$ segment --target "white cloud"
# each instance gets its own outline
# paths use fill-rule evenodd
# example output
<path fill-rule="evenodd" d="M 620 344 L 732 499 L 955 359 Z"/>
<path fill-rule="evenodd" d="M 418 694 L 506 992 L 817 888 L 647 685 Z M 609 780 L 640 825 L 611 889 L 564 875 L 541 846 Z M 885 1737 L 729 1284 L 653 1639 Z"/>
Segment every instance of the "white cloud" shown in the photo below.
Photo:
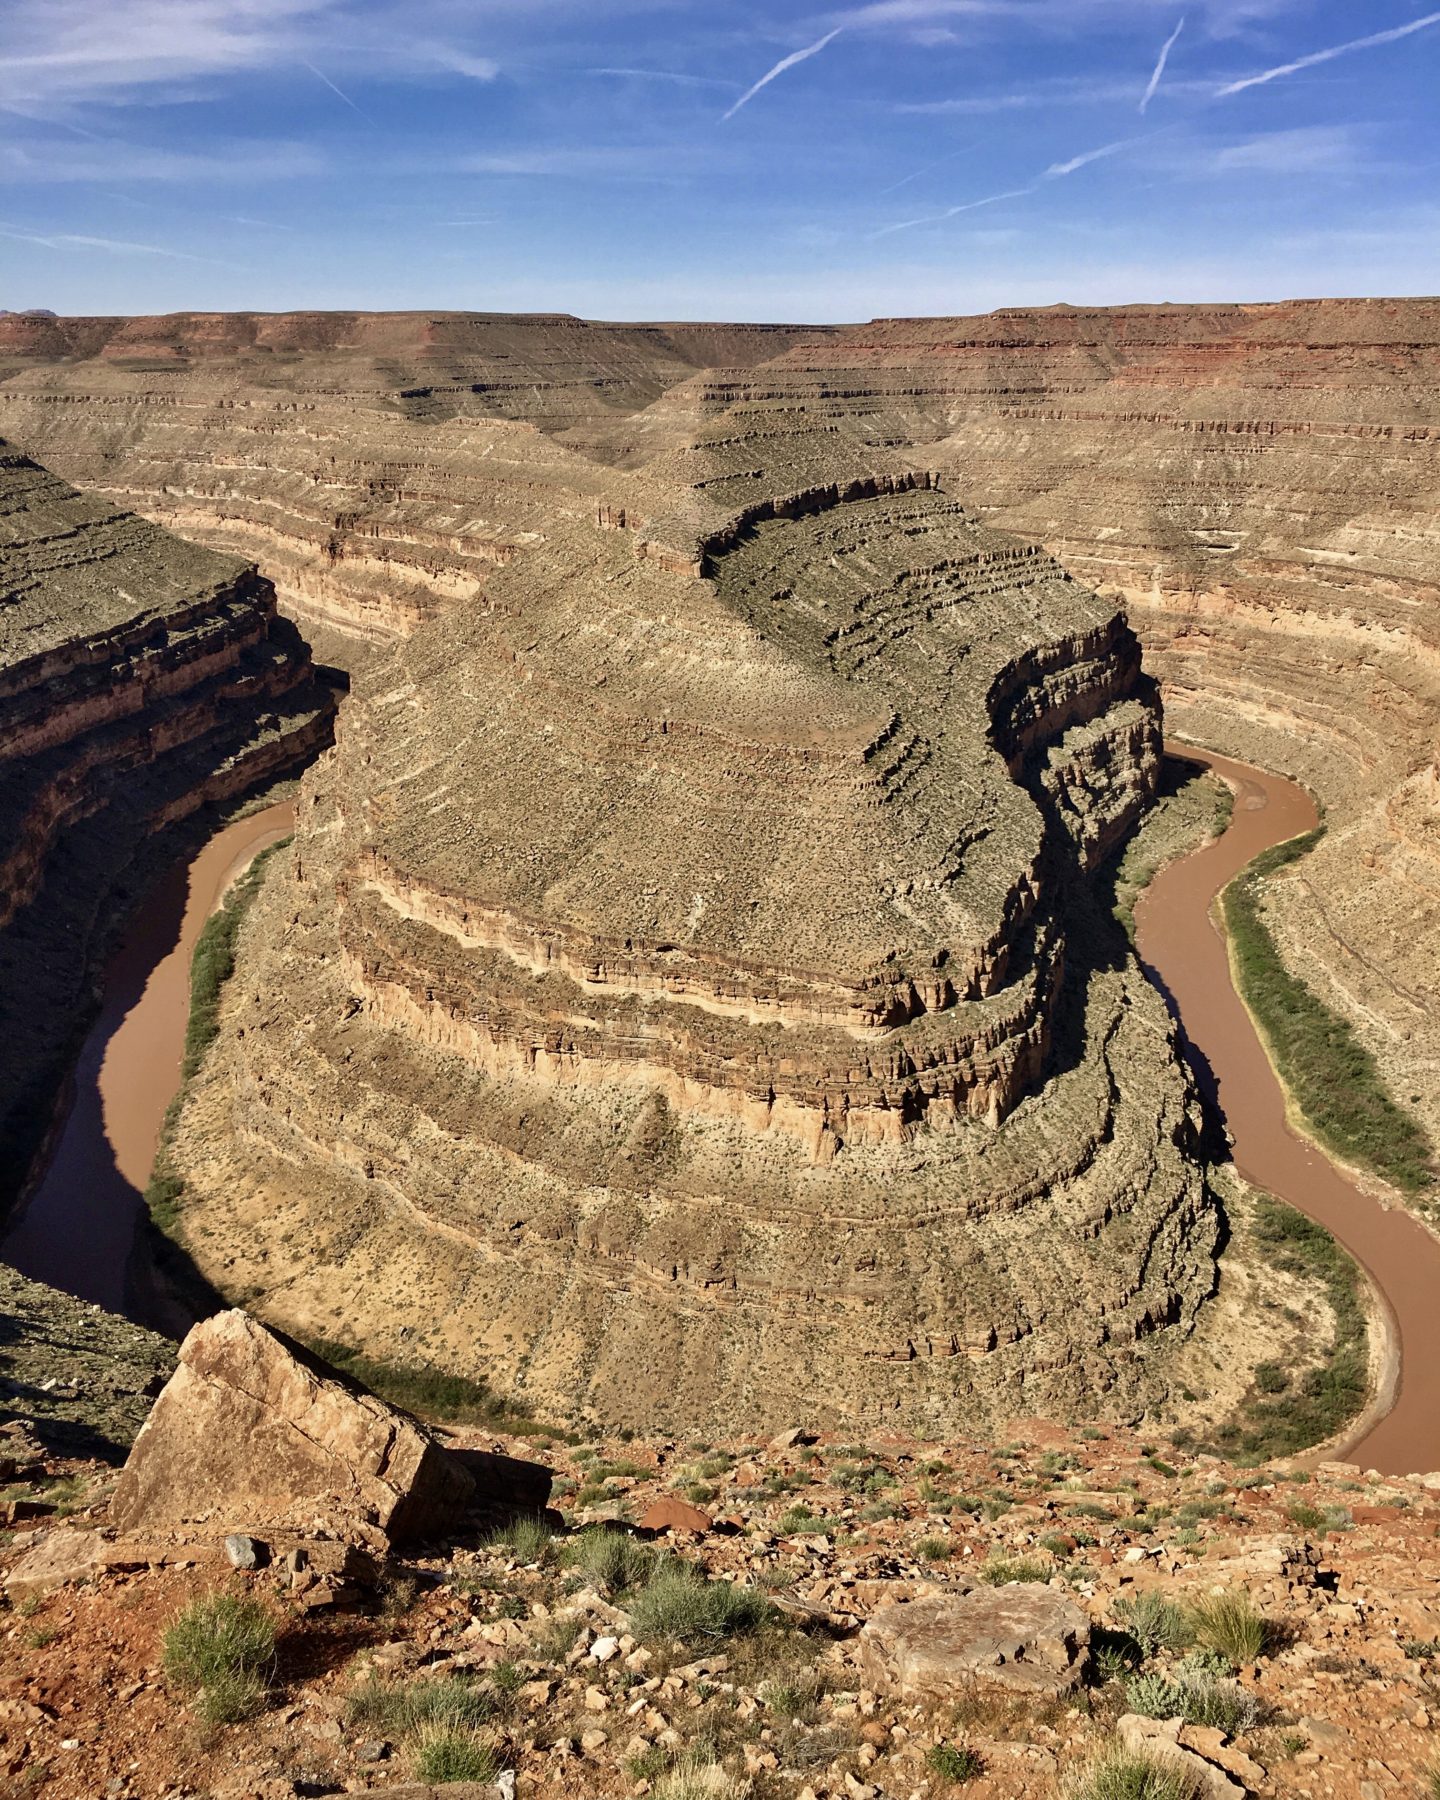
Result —
<path fill-rule="evenodd" d="M 35 183 L 101 182 L 236 183 L 280 181 L 321 174 L 328 168 L 325 158 L 313 146 L 295 143 L 219 143 L 206 152 L 177 151 L 98 139 L 94 143 L 12 142 L 0 145 L 0 181 Z"/>
<path fill-rule="evenodd" d="M 1355 174 L 1369 167 L 1357 128 L 1346 126 L 1317 126 L 1271 132 L 1221 148 L 1205 163 L 1205 173 L 1222 176 L 1244 173 L 1261 173 L 1277 175 L 1342 173 Z"/>

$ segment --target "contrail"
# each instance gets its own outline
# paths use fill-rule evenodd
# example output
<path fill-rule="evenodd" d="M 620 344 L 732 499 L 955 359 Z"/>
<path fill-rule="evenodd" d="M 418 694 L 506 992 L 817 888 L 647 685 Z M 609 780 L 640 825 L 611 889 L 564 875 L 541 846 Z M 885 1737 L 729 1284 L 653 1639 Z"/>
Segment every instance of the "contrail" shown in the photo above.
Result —
<path fill-rule="evenodd" d="M 1009 200 L 1027 197 L 1037 192 L 1043 183 L 1064 178 L 1093 163 L 1121 152 L 1155 133 L 1141 137 L 1116 141 L 1050 166 L 1028 186 L 1003 192 L 950 207 L 940 212 L 900 221 L 879 229 L 871 235 L 877 238 L 920 225 L 945 221 L 958 215 Z"/>
<path fill-rule="evenodd" d="M 375 121 L 367 114 L 325 74 L 312 64 L 302 59 L 303 65 L 352 110 L 369 124 L 374 125 Z"/>
<path fill-rule="evenodd" d="M 1025 197 L 1034 193 L 1037 189 L 1033 186 L 1015 190 L 1009 190 L 977 200 L 952 206 L 940 212 L 897 222 L 873 232 L 872 237 L 877 238 L 920 225 L 944 221 L 967 212 L 987 207 L 1007 200 Z"/>
<path fill-rule="evenodd" d="M 1164 45 L 1139 107 L 1140 114 L 1145 114 L 1161 83 L 1172 50 L 1183 32 L 1186 21 L 1183 15 L 1174 31 Z"/>
<path fill-rule="evenodd" d="M 1226 85 L 1217 90 L 1217 98 L 1232 96 L 1246 90 L 1327 62 L 1350 53 L 1395 42 L 1440 23 L 1440 12 L 1434 12 L 1405 25 L 1347 42 Z"/>
<path fill-rule="evenodd" d="M 792 53 L 779 61 L 736 101 L 721 117 L 721 122 L 730 119 L 765 87 L 783 73 L 820 52 L 840 34 L 841 27 L 837 27 L 808 47 Z"/>
<path fill-rule="evenodd" d="M 976 144 L 972 141 L 948 153 L 944 156 L 908 174 L 880 191 L 878 197 L 883 197 L 893 192 L 961 155 L 973 149 Z"/>
<path fill-rule="evenodd" d="M 1076 156 L 1066 161 L 1053 164 L 1044 171 L 1044 180 L 1067 176 L 1092 163 L 1115 154 L 1139 140 L 1127 139 L 1114 142 Z"/>

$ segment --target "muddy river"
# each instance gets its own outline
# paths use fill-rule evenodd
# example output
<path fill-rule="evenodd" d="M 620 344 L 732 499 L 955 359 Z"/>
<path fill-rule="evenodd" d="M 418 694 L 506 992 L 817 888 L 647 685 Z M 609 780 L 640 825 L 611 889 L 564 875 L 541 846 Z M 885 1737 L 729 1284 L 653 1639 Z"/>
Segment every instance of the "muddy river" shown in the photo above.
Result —
<path fill-rule="evenodd" d="M 1210 914 L 1214 898 L 1240 869 L 1265 848 L 1314 828 L 1318 818 L 1308 793 L 1285 779 L 1209 753 L 1169 745 L 1170 752 L 1214 769 L 1237 790 L 1232 825 L 1217 842 L 1164 868 L 1136 906 L 1137 947 L 1181 1022 L 1198 1080 L 1220 1107 L 1233 1140 L 1235 1165 L 1246 1178 L 1324 1224 L 1369 1272 L 1389 1312 L 1387 1367 L 1377 1397 L 1342 1454 L 1390 1474 L 1440 1470 L 1440 1242 L 1398 1205 L 1391 1209 L 1349 1179 L 1289 1124 L 1283 1092 L 1246 1010 L 1232 987 L 1226 948 Z"/>
<path fill-rule="evenodd" d="M 118 1312 L 128 1311 L 127 1269 L 164 1114 L 179 1086 L 193 950 L 200 931 L 230 884 L 259 851 L 291 831 L 294 807 L 280 802 L 227 826 L 164 877 L 136 918 L 106 974 L 101 1010 L 80 1054 L 65 1112 L 42 1176 L 0 1242 L 0 1255 L 21 1272 Z"/>
<path fill-rule="evenodd" d="M 1390 1474 L 1440 1469 L 1440 1243 L 1401 1209 L 1391 1209 L 1350 1181 L 1288 1124 L 1282 1091 L 1230 978 L 1226 949 L 1209 913 L 1218 891 L 1258 852 L 1314 826 L 1314 805 L 1301 787 L 1276 776 L 1210 754 L 1174 747 L 1173 752 L 1217 770 L 1238 791 L 1232 823 L 1220 840 L 1164 869 L 1137 903 L 1139 953 L 1181 1020 L 1200 1085 L 1219 1104 L 1232 1135 L 1236 1162 L 1243 1175 L 1326 1225 L 1370 1272 L 1389 1312 L 1386 1378 L 1344 1453 Z M 127 1271 L 163 1115 L 179 1084 L 194 940 L 230 882 L 260 850 L 291 830 L 293 809 L 281 803 L 221 830 L 191 861 L 172 870 L 141 914 L 107 974 L 102 1010 L 78 1060 L 68 1107 L 43 1176 L 0 1246 L 0 1253 L 23 1272 L 117 1311 L 128 1310 Z"/>

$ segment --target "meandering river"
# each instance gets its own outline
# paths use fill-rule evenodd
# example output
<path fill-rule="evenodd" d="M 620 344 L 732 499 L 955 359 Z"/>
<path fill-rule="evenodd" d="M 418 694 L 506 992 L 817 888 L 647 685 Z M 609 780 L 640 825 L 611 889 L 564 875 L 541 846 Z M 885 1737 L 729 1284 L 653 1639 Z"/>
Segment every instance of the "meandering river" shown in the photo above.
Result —
<path fill-rule="evenodd" d="M 200 931 L 232 880 L 266 847 L 292 830 L 294 813 L 290 803 L 277 803 L 222 828 L 187 861 L 173 866 L 140 909 L 106 972 L 101 1010 L 80 1052 L 63 1114 L 40 1179 L 14 1216 L 0 1246 L 0 1255 L 22 1273 L 120 1313 L 128 1311 L 127 1270 L 165 1112 L 179 1087 L 189 1004 L 191 961 Z"/>
<path fill-rule="evenodd" d="M 1303 789 L 1282 777 L 1186 746 L 1170 745 L 1169 752 L 1212 769 L 1237 792 L 1231 825 L 1217 841 L 1163 869 L 1138 900 L 1135 917 L 1138 952 L 1180 1021 L 1198 1080 L 1219 1106 L 1232 1138 L 1235 1164 L 1244 1177 L 1322 1223 L 1369 1272 L 1388 1314 L 1389 1338 L 1383 1376 L 1369 1410 L 1350 1435 L 1344 1454 L 1366 1466 L 1392 1474 L 1440 1470 L 1440 1242 L 1405 1209 L 1388 1206 L 1347 1177 L 1289 1123 L 1284 1092 L 1252 1022 L 1232 984 L 1226 945 L 1210 913 L 1219 891 L 1260 851 L 1314 828 L 1318 820 L 1313 800 Z"/>
<path fill-rule="evenodd" d="M 1212 901 L 1228 881 L 1261 850 L 1312 828 L 1317 818 L 1309 794 L 1289 780 L 1207 753 L 1171 745 L 1171 752 L 1212 768 L 1237 789 L 1232 822 L 1221 839 L 1163 869 L 1136 904 L 1138 952 L 1179 1017 L 1198 1079 L 1224 1114 L 1241 1174 L 1324 1224 L 1370 1272 L 1388 1315 L 1386 1370 L 1369 1410 L 1351 1434 L 1347 1455 L 1390 1474 L 1440 1469 L 1440 1242 L 1400 1208 L 1391 1209 L 1346 1177 L 1288 1123 L 1284 1094 L 1231 980 L 1226 947 L 1211 917 Z M 102 1010 L 80 1054 L 67 1107 L 42 1176 L 0 1244 L 0 1254 L 22 1272 L 123 1313 L 133 1299 L 126 1287 L 142 1202 L 166 1108 L 178 1088 L 189 1001 L 189 970 L 196 938 L 237 872 L 293 826 L 292 808 L 280 803 L 226 827 L 165 878 L 138 917 L 107 973 Z"/>

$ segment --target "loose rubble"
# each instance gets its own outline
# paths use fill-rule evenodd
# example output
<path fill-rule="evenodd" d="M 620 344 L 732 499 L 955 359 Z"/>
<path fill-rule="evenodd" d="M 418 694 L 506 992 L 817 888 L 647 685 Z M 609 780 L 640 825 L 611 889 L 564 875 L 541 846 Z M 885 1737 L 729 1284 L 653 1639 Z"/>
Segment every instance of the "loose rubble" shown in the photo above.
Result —
<path fill-rule="evenodd" d="M 1036 1426 L 999 1446 L 878 1436 L 773 1446 L 446 1433 L 449 1449 L 509 1458 L 494 1467 L 553 1471 L 555 1507 L 545 1514 L 506 1512 L 483 1488 L 452 1529 L 376 1554 L 359 1528 L 229 1533 L 216 1524 L 132 1534 L 107 1509 L 108 1470 L 42 1456 L 9 1494 L 33 1509 L 8 1536 L 0 1566 L 8 1606 L 0 1668 L 0 1790 L 72 1800 L 281 1800 L 340 1793 L 561 1800 L 699 1794 L 767 1800 L 1011 1800 L 1084 1795 L 1087 1768 L 1118 1746 L 1184 1767 L 1206 1795 L 1378 1800 L 1420 1792 L 1440 1754 L 1433 1728 L 1440 1704 L 1440 1493 L 1423 1478 L 1386 1479 L 1340 1462 L 1243 1470 L 1209 1457 L 1167 1459 L 1129 1433 Z M 165 1671 L 167 1634 L 188 1604 L 219 1592 L 259 1601 L 276 1623 L 275 1662 L 262 1708 L 236 1723 L 207 1725 Z M 1254 1660 L 1226 1659 L 1194 1625 L 1218 1594 L 1264 1628 Z M 437 1729 L 483 1750 L 484 1779 L 433 1784 L 422 1761 Z M 544 1471 L 511 1491 L 542 1492 Z M 45 1496 L 67 1495 L 64 1519 Z"/>

